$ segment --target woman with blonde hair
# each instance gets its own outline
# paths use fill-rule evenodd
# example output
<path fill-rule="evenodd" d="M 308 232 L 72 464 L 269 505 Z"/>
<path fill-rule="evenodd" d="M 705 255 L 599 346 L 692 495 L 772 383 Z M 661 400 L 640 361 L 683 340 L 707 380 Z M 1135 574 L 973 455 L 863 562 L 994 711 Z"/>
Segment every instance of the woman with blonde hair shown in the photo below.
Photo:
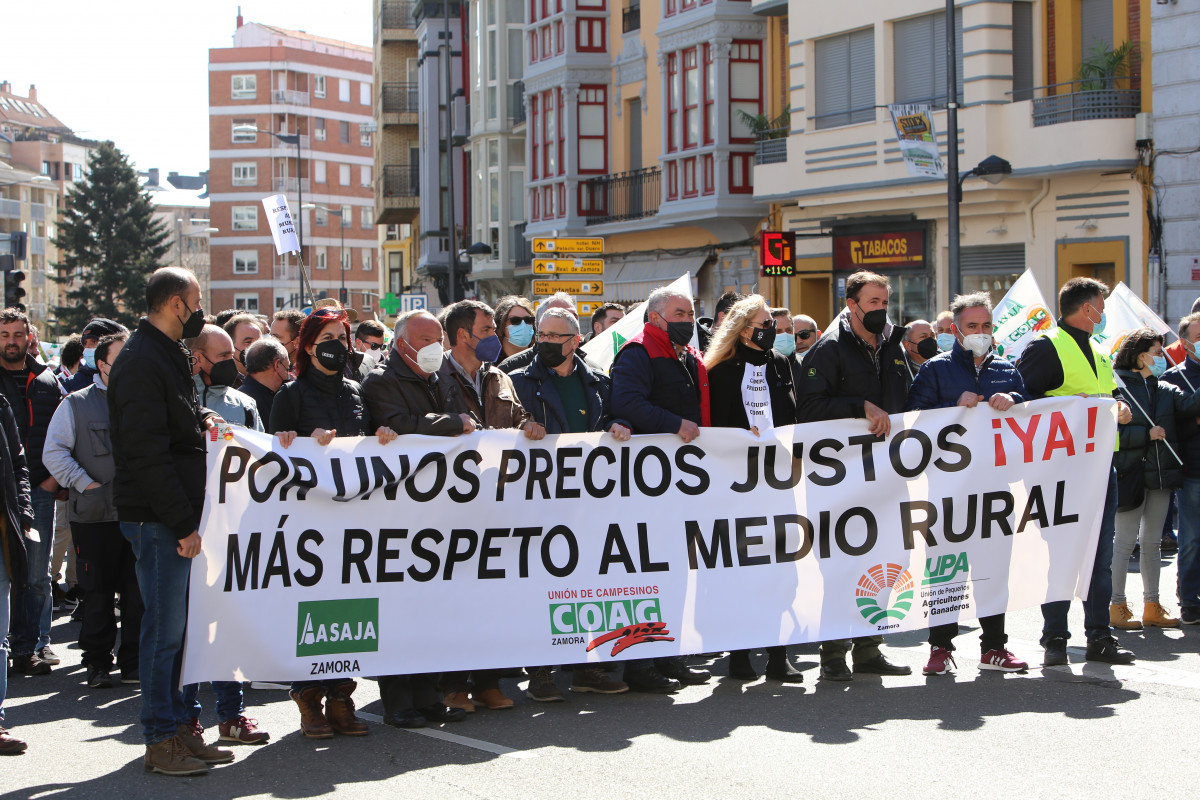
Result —
<path fill-rule="evenodd" d="M 710 385 L 711 424 L 715 427 L 730 427 L 748 429 L 758 436 L 774 427 L 796 423 L 796 402 L 789 360 L 772 347 L 777 330 L 770 309 L 763 296 L 755 294 L 741 300 L 730 308 L 713 337 L 704 358 Z M 790 663 L 784 645 L 768 647 L 767 678 L 784 682 L 802 682 L 802 674 Z M 738 679 L 753 680 L 759 676 L 751 663 L 749 649 L 730 653 L 730 676 Z"/>

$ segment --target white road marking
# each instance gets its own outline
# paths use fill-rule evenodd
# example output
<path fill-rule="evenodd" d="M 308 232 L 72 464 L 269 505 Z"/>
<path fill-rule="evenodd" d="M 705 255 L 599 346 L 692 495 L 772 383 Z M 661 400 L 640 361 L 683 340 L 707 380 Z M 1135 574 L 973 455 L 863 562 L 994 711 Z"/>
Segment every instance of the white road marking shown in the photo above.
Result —
<path fill-rule="evenodd" d="M 523 759 L 537 758 L 539 754 L 535 751 L 524 751 L 432 728 L 418 728 L 414 729 L 402 729 L 412 733 L 465 746 L 474 749 L 504 757 Z M 357 715 L 362 719 L 379 724 L 383 724 L 381 716 L 372 713 L 357 711 Z"/>

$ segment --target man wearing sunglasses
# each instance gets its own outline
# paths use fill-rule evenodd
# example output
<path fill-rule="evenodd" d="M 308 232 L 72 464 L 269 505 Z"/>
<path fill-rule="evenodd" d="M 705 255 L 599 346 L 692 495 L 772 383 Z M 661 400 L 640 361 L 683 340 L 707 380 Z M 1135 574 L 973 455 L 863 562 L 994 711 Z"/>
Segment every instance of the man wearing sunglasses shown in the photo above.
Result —
<path fill-rule="evenodd" d="M 357 326 L 354 336 L 354 344 L 356 351 L 364 353 L 373 353 L 378 357 L 385 349 L 385 330 L 379 322 L 372 320 L 364 320 Z"/>
<path fill-rule="evenodd" d="M 817 341 L 821 335 L 822 331 L 818 329 L 816 322 L 809 316 L 801 314 L 792 317 L 795 342 L 795 358 L 800 359 Z"/>

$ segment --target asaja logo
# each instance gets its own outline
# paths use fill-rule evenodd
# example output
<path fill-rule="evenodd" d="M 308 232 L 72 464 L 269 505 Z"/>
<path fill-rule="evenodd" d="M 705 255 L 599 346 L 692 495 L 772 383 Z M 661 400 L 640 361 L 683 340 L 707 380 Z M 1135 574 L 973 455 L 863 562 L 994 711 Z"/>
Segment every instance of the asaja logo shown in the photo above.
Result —
<path fill-rule="evenodd" d="M 908 571 L 899 565 L 891 563 L 874 565 L 860 577 L 856 591 L 856 601 L 861 615 L 871 623 L 875 624 L 888 617 L 898 620 L 902 620 L 911 607 L 914 595 L 912 578 Z"/>
<path fill-rule="evenodd" d="M 935 585 L 950 582 L 960 573 L 968 573 L 970 568 L 967 553 L 963 552 L 958 554 L 946 554 L 939 557 L 927 558 L 922 586 Z"/>
<path fill-rule="evenodd" d="M 298 602 L 297 627 L 297 657 L 305 656 L 378 651 L 378 598 Z"/>

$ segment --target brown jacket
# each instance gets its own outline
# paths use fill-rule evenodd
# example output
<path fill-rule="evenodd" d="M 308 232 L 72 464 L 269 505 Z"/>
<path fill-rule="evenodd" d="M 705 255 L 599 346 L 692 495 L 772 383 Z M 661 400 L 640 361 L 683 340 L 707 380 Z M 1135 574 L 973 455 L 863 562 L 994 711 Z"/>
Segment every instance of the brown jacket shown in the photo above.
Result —
<path fill-rule="evenodd" d="M 443 364 L 443 371 L 448 370 L 458 386 L 469 413 L 482 422 L 482 427 L 492 429 L 518 429 L 531 417 L 519 401 L 517 393 L 510 377 L 493 364 L 486 363 L 480 368 L 485 371 L 482 383 L 482 399 L 476 392 L 474 385 L 461 374 L 447 357 Z"/>
<path fill-rule="evenodd" d="M 393 354 L 384 364 L 374 368 L 362 383 L 362 391 L 373 425 L 389 427 L 400 434 L 419 434 L 441 436 L 454 436 L 463 433 L 463 424 L 459 414 L 469 412 L 459 384 L 452 374 L 453 366 L 445 359 L 439 372 L 428 379 L 420 378 L 398 354 Z"/>

